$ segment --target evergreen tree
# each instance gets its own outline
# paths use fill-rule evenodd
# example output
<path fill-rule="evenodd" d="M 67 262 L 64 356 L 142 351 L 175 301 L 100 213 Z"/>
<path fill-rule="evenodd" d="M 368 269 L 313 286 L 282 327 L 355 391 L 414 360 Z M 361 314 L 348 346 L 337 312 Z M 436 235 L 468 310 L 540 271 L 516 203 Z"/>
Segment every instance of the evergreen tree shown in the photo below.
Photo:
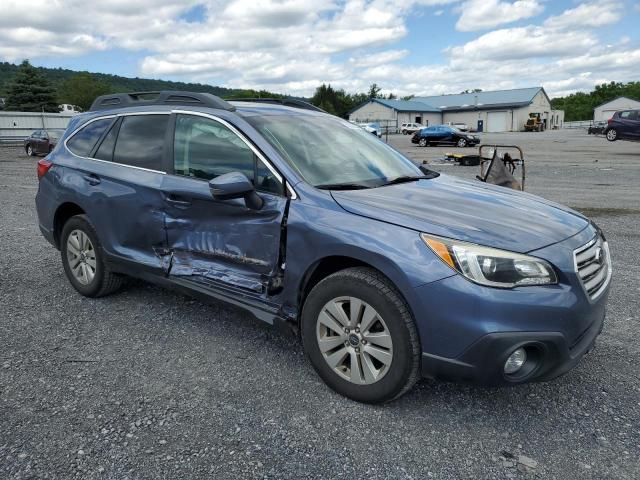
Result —
<path fill-rule="evenodd" d="M 59 110 L 54 88 L 51 85 L 28 60 L 24 60 L 18 69 L 13 80 L 9 85 L 7 89 L 8 94 L 6 99 L 5 110 L 12 111 L 37 112 L 58 112 Z"/>

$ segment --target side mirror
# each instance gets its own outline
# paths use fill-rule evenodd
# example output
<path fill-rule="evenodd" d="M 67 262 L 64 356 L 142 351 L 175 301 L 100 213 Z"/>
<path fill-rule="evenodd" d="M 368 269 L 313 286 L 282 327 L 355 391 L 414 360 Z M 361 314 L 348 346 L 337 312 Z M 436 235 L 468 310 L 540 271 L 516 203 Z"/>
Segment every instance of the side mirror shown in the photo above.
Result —
<path fill-rule="evenodd" d="M 253 185 L 247 177 L 243 173 L 237 172 L 231 172 L 219 176 L 209 181 L 209 185 L 212 196 L 218 200 L 227 200 L 239 198 L 244 198 L 247 207 L 256 210 L 262 209 L 263 201 L 261 197 L 256 193 Z"/>

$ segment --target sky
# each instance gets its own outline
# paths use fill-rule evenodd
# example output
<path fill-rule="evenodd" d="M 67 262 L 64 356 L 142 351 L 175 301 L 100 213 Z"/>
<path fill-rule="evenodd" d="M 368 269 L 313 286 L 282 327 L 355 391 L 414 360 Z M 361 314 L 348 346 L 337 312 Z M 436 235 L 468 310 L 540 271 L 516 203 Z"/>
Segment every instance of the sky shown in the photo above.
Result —
<path fill-rule="evenodd" d="M 34 65 L 143 77 L 205 83 L 224 87 L 261 89 L 307 97 L 323 82 L 352 93 L 365 91 L 375 82 L 385 94 L 425 96 L 452 93 L 475 88 L 486 90 L 541 86 L 553 97 L 592 89 L 595 85 L 611 81 L 640 81 L 640 0 L 607 0 L 589 1 L 555 0 L 195 0 L 2 0 L 0 19 L 0 60 L 18 63 L 27 57 Z"/>

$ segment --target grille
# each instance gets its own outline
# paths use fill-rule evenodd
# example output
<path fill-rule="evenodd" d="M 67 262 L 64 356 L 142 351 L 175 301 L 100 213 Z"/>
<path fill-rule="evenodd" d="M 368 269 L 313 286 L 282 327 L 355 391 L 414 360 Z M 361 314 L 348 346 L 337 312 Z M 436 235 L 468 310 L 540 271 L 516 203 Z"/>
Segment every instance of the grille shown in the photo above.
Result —
<path fill-rule="evenodd" d="M 591 300 L 595 300 L 601 295 L 606 288 L 611 278 L 611 263 L 609 250 L 607 242 L 599 235 L 585 245 L 574 251 L 575 264 L 577 273 L 586 292 Z"/>

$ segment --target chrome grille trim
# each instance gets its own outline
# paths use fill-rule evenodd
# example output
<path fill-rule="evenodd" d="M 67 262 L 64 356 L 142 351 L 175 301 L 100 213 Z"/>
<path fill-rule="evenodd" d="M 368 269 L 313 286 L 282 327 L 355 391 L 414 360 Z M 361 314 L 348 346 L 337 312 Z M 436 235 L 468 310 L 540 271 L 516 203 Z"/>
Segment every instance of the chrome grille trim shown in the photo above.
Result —
<path fill-rule="evenodd" d="M 610 254 L 608 244 L 599 233 L 596 237 L 586 244 L 574 251 L 574 262 L 575 270 L 588 297 L 594 302 L 605 291 L 610 282 L 612 271 Z"/>

